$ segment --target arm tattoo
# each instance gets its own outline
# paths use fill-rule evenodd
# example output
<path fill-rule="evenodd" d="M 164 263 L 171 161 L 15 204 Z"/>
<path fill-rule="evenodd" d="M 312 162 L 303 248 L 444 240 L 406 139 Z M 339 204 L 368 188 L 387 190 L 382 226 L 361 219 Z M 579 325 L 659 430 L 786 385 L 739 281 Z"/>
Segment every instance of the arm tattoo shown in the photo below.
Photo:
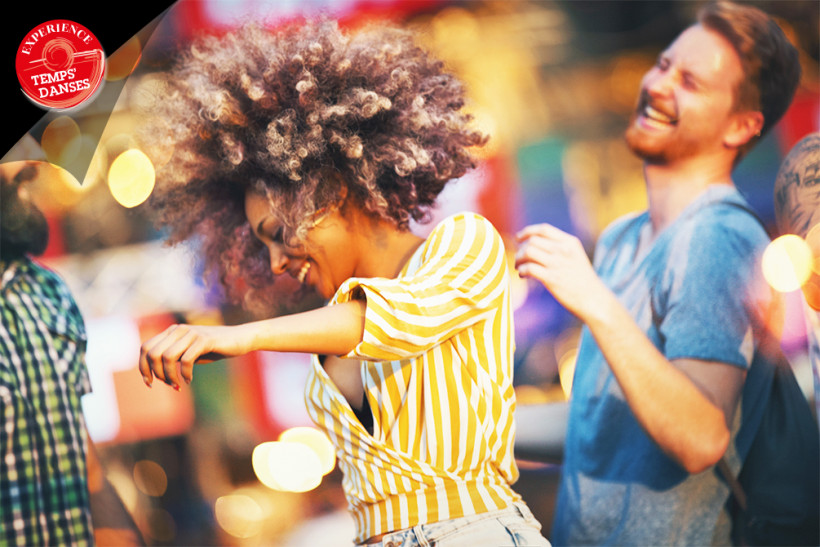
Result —
<path fill-rule="evenodd" d="M 777 176 L 774 191 L 774 202 L 779 232 L 784 233 L 792 233 L 805 237 L 810 229 L 820 222 L 820 133 L 812 133 L 796 144 L 783 161 Z"/>

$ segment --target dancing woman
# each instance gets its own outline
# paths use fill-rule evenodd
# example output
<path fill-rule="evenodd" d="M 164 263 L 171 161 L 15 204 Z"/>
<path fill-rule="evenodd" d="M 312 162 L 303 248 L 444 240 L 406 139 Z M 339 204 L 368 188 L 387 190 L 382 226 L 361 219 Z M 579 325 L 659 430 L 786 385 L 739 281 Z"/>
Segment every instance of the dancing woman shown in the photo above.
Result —
<path fill-rule="evenodd" d="M 423 221 L 445 184 L 475 165 L 469 149 L 484 144 L 487 137 L 470 128 L 461 84 L 435 59 L 413 43 L 411 34 L 397 29 L 364 29 L 347 35 L 331 22 L 306 22 L 271 31 L 247 26 L 229 35 L 195 42 L 170 74 L 168 98 L 153 106 L 163 126 L 172 131 L 175 149 L 151 201 L 172 242 L 196 238 L 211 270 L 229 293 L 252 305 L 270 297 L 271 277 L 285 273 L 329 301 L 319 309 L 232 326 L 174 325 L 143 344 L 139 368 L 148 386 L 156 378 L 177 388 L 192 379 L 194 364 L 212 352 L 230 357 L 257 350 L 314 353 L 305 393 L 309 414 L 335 445 L 344 479 L 343 485 L 360 544 L 428 545 L 446 540 L 448 545 L 546 545 L 538 523 L 510 485 L 519 477 L 513 454 L 515 400 L 512 381 L 513 337 L 509 271 L 502 240 L 490 223 L 476 214 L 457 214 L 444 220 L 423 240 L 409 231 L 410 221 Z"/>

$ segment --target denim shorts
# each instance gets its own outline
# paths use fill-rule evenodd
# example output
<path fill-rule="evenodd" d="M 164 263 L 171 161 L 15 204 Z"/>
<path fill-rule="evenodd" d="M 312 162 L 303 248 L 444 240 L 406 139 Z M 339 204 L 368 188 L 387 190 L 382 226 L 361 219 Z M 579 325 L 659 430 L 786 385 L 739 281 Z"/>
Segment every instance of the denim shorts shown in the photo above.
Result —
<path fill-rule="evenodd" d="M 369 547 L 476 547 L 480 546 L 495 547 L 530 546 L 549 547 L 550 543 L 540 534 L 541 526 L 524 503 L 519 502 L 507 508 L 433 523 L 418 525 L 414 527 L 384 535 L 379 543 L 366 544 Z"/>

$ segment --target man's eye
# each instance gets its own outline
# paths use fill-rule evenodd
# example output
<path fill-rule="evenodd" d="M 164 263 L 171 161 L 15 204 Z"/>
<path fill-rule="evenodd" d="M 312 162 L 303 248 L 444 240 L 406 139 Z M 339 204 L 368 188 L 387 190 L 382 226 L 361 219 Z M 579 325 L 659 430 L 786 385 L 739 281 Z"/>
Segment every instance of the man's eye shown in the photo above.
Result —
<path fill-rule="evenodd" d="M 683 83 L 686 88 L 690 90 L 696 91 L 701 88 L 699 81 L 691 74 L 685 74 L 683 78 Z"/>

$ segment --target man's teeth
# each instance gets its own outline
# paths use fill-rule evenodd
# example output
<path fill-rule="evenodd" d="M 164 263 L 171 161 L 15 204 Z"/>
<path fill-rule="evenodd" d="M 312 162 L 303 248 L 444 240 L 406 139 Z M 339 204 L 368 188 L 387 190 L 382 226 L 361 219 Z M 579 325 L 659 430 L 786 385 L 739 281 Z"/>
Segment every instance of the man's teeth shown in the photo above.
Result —
<path fill-rule="evenodd" d="M 307 273 L 310 268 L 310 262 L 306 261 L 303 265 L 299 272 L 298 271 L 297 279 L 300 283 L 304 283 Z"/>
<path fill-rule="evenodd" d="M 677 120 L 661 112 L 647 104 L 644 110 L 644 115 L 651 120 L 669 124 L 673 123 Z"/>

